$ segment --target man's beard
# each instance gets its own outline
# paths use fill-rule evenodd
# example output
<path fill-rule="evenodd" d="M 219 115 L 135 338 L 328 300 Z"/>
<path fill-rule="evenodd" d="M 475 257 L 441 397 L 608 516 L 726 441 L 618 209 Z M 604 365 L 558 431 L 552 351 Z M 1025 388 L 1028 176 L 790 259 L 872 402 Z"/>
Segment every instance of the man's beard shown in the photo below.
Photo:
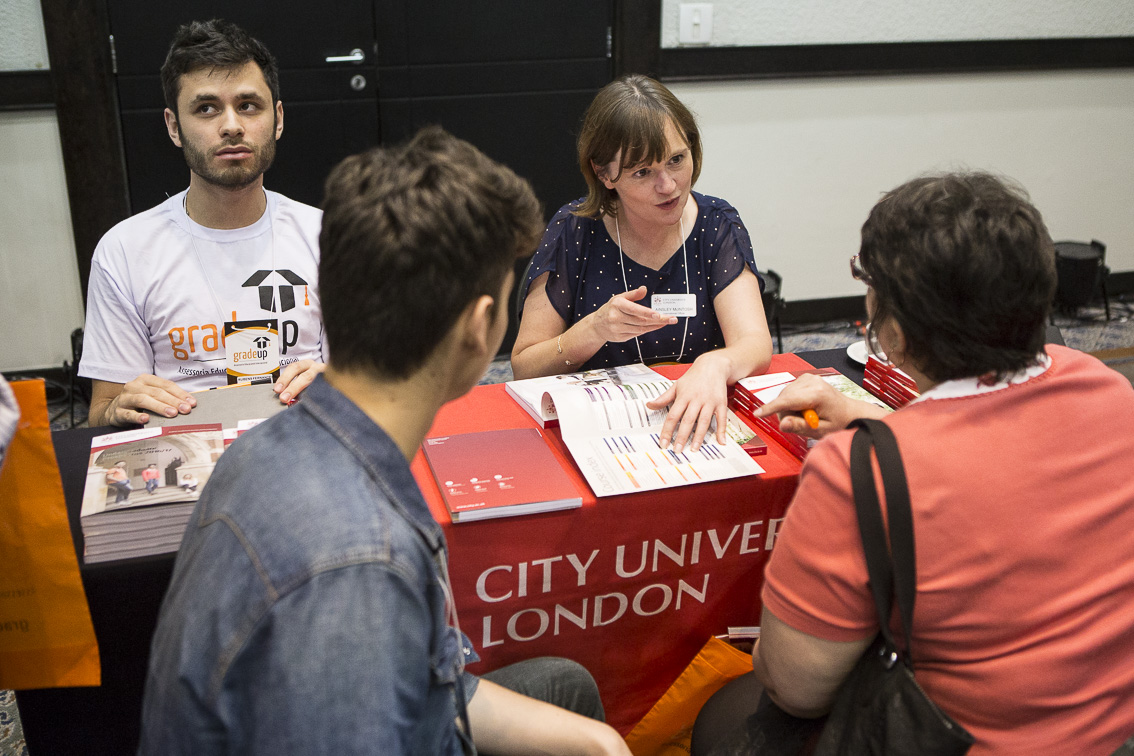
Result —
<path fill-rule="evenodd" d="M 271 137 L 260 145 L 243 142 L 228 143 L 224 146 L 237 146 L 243 144 L 252 149 L 252 157 L 240 164 L 235 164 L 219 167 L 212 162 L 209 155 L 200 150 L 189 140 L 183 137 L 182 142 L 184 155 L 189 169 L 210 184 L 227 188 L 242 188 L 255 182 L 270 166 L 273 162 L 276 148 L 275 139 Z"/>

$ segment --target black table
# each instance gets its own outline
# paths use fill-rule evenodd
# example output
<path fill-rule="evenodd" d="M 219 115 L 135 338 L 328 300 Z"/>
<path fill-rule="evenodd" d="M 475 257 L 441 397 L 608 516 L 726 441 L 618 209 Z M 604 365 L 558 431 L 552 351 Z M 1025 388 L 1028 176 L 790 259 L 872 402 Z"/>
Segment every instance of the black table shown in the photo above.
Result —
<path fill-rule="evenodd" d="M 856 383 L 861 386 L 863 382 L 865 366 L 853 360 L 848 356 L 845 348 L 835 348 L 822 350 L 799 352 L 798 355 L 816 368 L 831 367 L 850 378 Z"/>

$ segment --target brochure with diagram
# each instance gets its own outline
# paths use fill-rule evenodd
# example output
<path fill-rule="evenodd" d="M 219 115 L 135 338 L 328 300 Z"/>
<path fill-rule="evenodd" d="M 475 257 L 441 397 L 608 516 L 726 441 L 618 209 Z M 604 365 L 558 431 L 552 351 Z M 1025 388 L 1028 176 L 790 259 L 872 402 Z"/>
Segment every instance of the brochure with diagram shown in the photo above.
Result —
<path fill-rule="evenodd" d="M 621 385 L 613 384 L 562 386 L 551 389 L 548 393 L 557 411 L 562 438 L 595 495 L 599 497 L 676 487 L 763 473 L 763 469 L 730 433 L 724 444 L 719 444 L 711 431 L 695 452 L 688 445 L 678 453 L 670 443 L 663 443 L 661 435 L 668 409 L 650 410 L 646 404 L 664 393 L 672 383 L 663 378 L 661 382 Z M 737 431 L 745 430 L 758 448 L 764 443 L 737 420 Z"/>

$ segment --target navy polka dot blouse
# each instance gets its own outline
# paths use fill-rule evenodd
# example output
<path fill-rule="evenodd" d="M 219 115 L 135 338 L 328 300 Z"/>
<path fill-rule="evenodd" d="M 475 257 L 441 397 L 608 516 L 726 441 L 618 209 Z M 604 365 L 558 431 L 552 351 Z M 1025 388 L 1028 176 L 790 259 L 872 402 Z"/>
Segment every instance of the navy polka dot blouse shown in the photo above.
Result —
<path fill-rule="evenodd" d="M 614 295 L 625 291 L 617 246 L 602 221 L 571 215 L 578 202 L 562 207 L 550 222 L 532 261 L 525 287 L 541 275 L 548 272 L 547 293 L 552 306 L 568 324 L 573 324 L 601 307 Z M 724 200 L 692 192 L 699 211 L 694 228 L 687 231 L 686 248 L 689 266 L 689 291 L 697 296 L 698 315 L 689 320 L 681 362 L 691 362 L 699 355 L 724 346 L 724 339 L 711 302 L 747 267 L 758 275 L 751 240 L 736 210 Z M 682 250 L 679 246 L 661 269 L 656 271 L 623 257 L 629 291 L 646 285 L 648 295 L 640 302 L 648 307 L 652 294 L 684 294 L 687 288 Z M 647 364 L 678 360 L 687 318 L 679 318 L 677 323 L 638 337 L 642 355 Z M 583 370 L 637 363 L 640 355 L 633 339 L 622 343 L 608 342 L 579 370 Z"/>

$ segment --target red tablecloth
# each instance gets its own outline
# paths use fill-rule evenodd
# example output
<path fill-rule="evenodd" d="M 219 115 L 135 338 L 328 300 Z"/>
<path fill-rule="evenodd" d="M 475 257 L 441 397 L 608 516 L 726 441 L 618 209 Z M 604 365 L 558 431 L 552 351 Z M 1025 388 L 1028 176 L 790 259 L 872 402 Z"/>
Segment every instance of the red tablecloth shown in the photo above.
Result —
<path fill-rule="evenodd" d="M 711 635 L 724 632 L 728 626 L 759 624 L 763 569 L 778 526 L 797 485 L 799 461 L 770 441 L 767 455 L 755 458 L 767 473 L 756 476 L 596 500 L 554 428 L 543 433 L 583 498 L 582 509 L 451 524 L 436 483 L 420 451 L 412 464 L 413 472 L 436 519 L 443 524 L 450 551 L 450 574 L 462 629 L 472 640 L 483 661 L 470 671 L 485 671 L 533 656 L 554 655 L 572 658 L 587 667 L 599 683 L 609 723 L 625 733 L 646 713 Z M 478 386 L 466 396 L 443 407 L 428 435 L 437 436 L 493 429 L 537 427 L 531 417 L 508 396 L 502 385 Z M 774 355 L 771 372 L 811 367 L 794 355 Z M 678 377 L 687 366 L 659 367 L 668 377 Z"/>

